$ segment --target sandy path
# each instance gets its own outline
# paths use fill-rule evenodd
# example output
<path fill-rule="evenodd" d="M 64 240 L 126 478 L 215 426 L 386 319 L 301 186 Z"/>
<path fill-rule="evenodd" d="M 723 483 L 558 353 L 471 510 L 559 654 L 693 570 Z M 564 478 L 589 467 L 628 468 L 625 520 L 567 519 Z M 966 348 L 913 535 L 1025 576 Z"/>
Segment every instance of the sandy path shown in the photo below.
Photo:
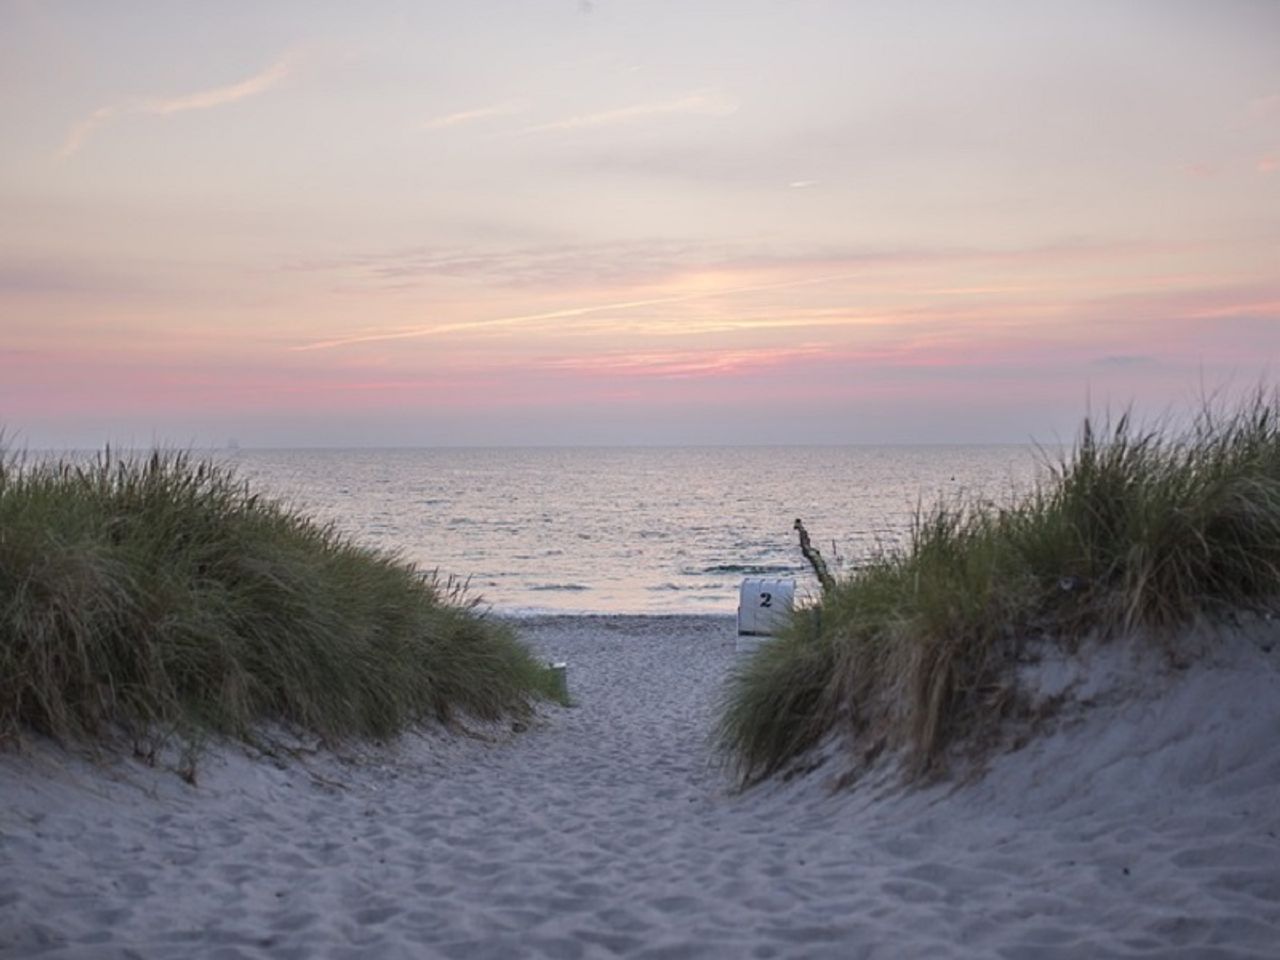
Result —
<path fill-rule="evenodd" d="M 986 780 L 972 788 L 911 794 L 868 790 L 831 797 L 815 781 L 733 795 L 708 743 L 715 698 L 733 658 L 733 621 L 721 618 L 555 618 L 527 623 L 525 637 L 549 657 L 567 660 L 575 706 L 508 740 L 416 738 L 354 765 L 319 757 L 282 769 L 223 747 L 206 760 L 199 789 L 130 762 L 108 777 L 46 751 L 0 763 L 0 956 L 80 958 L 609 957 L 1278 957 L 1280 944 L 1280 749 L 1268 744 L 1280 730 L 1280 674 L 1270 653 L 1224 669 L 1190 671 L 1154 704 L 1113 690 L 1085 723 L 1001 760 Z M 1206 697 L 1218 713 L 1204 722 Z"/>

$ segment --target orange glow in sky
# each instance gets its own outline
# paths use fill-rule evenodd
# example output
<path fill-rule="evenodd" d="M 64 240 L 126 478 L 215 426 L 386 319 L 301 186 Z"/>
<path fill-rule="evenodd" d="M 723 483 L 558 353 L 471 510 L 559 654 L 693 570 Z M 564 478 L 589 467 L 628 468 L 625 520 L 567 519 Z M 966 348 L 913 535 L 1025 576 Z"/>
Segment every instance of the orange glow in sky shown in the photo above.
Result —
<path fill-rule="evenodd" d="M 338 3 L 189 7 L 25 1 L 0 5 L 0 428 L 33 448 L 137 443 L 303 445 L 1022 441 L 1068 435 L 1087 406 L 1135 404 L 1154 414 L 1212 388 L 1272 381 L 1280 351 L 1280 4 L 1128 2 L 860 4 L 626 1 L 356 6 Z"/>

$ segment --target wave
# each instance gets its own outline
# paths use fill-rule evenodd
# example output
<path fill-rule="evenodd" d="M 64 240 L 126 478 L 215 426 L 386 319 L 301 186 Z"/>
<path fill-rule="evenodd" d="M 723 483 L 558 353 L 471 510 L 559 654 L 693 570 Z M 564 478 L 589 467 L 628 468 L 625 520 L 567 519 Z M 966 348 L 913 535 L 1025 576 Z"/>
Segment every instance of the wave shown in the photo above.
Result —
<path fill-rule="evenodd" d="M 802 568 L 792 564 L 719 564 L 702 568 L 701 573 L 708 574 L 773 574 L 796 573 L 801 572 Z"/>
<path fill-rule="evenodd" d="M 570 583 L 566 584 L 541 584 L 529 586 L 528 590 L 541 592 L 550 591 L 577 592 L 592 590 L 591 586 L 575 583 Z"/>
<path fill-rule="evenodd" d="M 660 584 L 646 587 L 647 592 L 680 592 L 684 593 L 707 592 L 714 592 L 722 595 L 726 589 L 724 583 L 694 583 L 682 585 L 670 582 L 665 582 Z"/>

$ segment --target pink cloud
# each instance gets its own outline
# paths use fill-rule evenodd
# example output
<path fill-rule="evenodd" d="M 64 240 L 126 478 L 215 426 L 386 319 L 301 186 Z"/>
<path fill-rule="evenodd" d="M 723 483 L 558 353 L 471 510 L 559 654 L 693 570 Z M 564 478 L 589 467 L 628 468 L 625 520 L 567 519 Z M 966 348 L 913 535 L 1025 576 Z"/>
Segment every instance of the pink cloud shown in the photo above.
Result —
<path fill-rule="evenodd" d="M 747 349 L 670 352 L 623 353 L 600 356 L 569 357 L 545 361 L 540 365 L 546 369 L 603 377 L 672 378 L 713 377 L 734 375 L 761 368 L 785 366 L 801 358 L 821 357 L 830 351 L 824 344 L 810 344 L 791 348 L 764 347 Z"/>
<path fill-rule="evenodd" d="M 351 365 L 311 367 L 214 357 L 205 361 L 162 356 L 138 357 L 115 352 L 25 350 L 0 355 L 0 408 L 8 418 L 82 414 L 87 411 L 114 416 L 212 412 L 235 413 L 393 408 L 405 402 L 466 408 L 484 406 L 486 398 L 502 395 L 503 381 L 500 369 L 468 368 L 418 372 L 399 369 L 386 371 Z"/>

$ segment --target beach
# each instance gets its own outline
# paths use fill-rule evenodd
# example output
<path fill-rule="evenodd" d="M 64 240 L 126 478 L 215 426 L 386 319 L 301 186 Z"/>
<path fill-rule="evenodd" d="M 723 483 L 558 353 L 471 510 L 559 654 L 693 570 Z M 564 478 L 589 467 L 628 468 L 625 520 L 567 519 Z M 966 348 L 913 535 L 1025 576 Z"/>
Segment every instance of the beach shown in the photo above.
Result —
<path fill-rule="evenodd" d="M 1280 639 L 1270 622 L 1232 633 L 1186 662 L 1122 642 L 1029 667 L 1029 683 L 1064 705 L 1024 747 L 995 755 L 981 777 L 909 790 L 888 762 L 851 789 L 832 791 L 840 755 L 812 773 L 740 791 L 713 741 L 717 702 L 736 657 L 733 618 L 720 616 L 575 616 L 519 620 L 520 634 L 542 657 L 565 662 L 572 708 L 543 707 L 528 722 L 416 733 L 384 745 L 346 745 L 331 753 L 301 741 L 273 755 L 238 744 L 209 743 L 191 785 L 173 771 L 173 756 L 153 768 L 134 758 L 95 759 L 33 739 L 0 755 L 0 956 L 67 958 L 595 958 L 738 958 L 1081 957 L 1275 958 L 1280 940 Z"/>

